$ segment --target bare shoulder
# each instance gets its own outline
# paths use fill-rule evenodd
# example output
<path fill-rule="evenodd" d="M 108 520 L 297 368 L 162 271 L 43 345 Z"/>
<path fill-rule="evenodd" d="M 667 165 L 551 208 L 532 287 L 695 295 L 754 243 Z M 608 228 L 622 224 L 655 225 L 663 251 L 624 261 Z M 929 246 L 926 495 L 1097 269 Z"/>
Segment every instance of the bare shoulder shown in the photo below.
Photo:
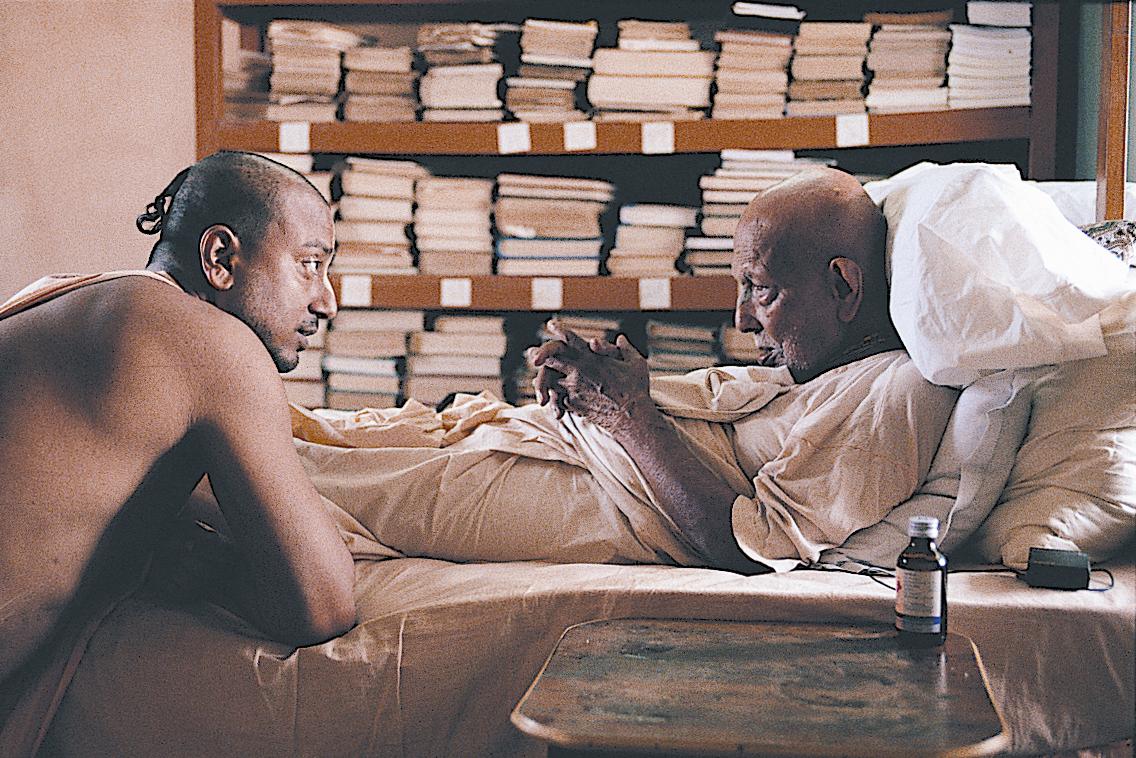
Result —
<path fill-rule="evenodd" d="M 284 395 L 276 369 L 264 345 L 247 325 L 214 305 L 158 282 L 139 279 L 115 283 L 120 291 L 112 293 L 116 317 L 123 325 L 114 340 L 122 355 L 133 364 L 131 373 L 143 377 L 152 372 L 167 381 L 175 378 L 194 406 L 190 413 L 210 415 L 209 409 L 226 400 L 255 398 L 267 394 L 274 402 Z"/>

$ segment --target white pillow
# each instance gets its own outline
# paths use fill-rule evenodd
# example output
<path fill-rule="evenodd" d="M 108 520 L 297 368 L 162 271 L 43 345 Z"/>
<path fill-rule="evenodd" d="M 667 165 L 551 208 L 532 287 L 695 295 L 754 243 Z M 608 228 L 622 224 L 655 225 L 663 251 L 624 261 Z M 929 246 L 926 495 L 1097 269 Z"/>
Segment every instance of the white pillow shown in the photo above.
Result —
<path fill-rule="evenodd" d="M 1006 370 L 981 378 L 967 387 L 959 397 L 926 480 L 912 497 L 892 509 L 883 521 L 855 532 L 839 547 L 822 552 L 820 562 L 852 568 L 849 563 L 894 568 L 896 558 L 909 541 L 906 532 L 908 517 L 918 515 L 934 516 L 940 520 L 940 547 L 948 554 L 974 532 L 991 511 L 1010 475 L 1017 451 L 1024 437 L 1029 416 L 1030 396 L 1024 389 L 1035 375 L 1037 370 Z"/>
<path fill-rule="evenodd" d="M 1021 179 L 1016 167 L 981 164 L 937 165 L 923 162 L 890 178 L 864 186 L 887 216 L 892 318 L 916 366 L 929 381 L 963 387 L 986 373 L 1011 368 L 1023 368 L 1103 355 L 1105 351 L 1097 314 L 1124 291 L 1125 266 L 1068 222 L 1047 195 Z"/>
<path fill-rule="evenodd" d="M 1031 407 L 1028 433 L 1016 457 L 1009 481 L 996 507 L 976 535 L 975 544 L 984 558 L 1024 570 L 1030 546 L 1083 550 L 1093 561 L 1108 559 L 1136 535 L 1136 335 L 1129 331 L 1105 336 L 1108 356 L 1041 368 L 1030 386 Z"/>

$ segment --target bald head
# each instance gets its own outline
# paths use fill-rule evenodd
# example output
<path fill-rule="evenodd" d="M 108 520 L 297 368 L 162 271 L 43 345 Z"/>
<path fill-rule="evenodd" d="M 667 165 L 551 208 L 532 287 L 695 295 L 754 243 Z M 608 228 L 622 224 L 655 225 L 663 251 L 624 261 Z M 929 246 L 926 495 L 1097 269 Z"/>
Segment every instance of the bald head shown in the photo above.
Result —
<path fill-rule="evenodd" d="M 787 365 L 799 381 L 835 366 L 859 344 L 876 333 L 892 332 L 888 316 L 885 270 L 886 222 L 881 212 L 853 176 L 831 169 L 819 169 L 798 174 L 761 193 L 749 204 L 735 231 L 733 273 L 739 285 L 736 319 L 739 330 L 754 333 L 757 344 L 768 351 L 766 364 Z"/>
<path fill-rule="evenodd" d="M 869 285 L 887 287 L 882 278 L 886 237 L 886 221 L 882 213 L 853 176 L 835 169 L 821 168 L 800 173 L 764 191 L 750 203 L 739 222 L 735 236 L 735 250 L 740 252 L 760 249 L 767 258 L 766 265 L 789 274 L 797 273 L 806 274 L 823 270 L 834 257 L 844 257 L 855 261 L 866 273 Z"/>

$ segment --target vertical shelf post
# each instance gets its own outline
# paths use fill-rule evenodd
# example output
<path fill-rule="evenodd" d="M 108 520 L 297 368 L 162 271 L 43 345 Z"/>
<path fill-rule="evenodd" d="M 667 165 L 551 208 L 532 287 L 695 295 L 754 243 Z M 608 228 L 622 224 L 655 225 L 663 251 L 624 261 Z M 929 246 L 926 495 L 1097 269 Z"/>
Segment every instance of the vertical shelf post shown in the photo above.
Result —
<path fill-rule="evenodd" d="M 217 151 L 220 147 L 218 124 L 223 116 L 223 94 L 221 48 L 221 12 L 216 0 L 195 0 L 194 36 L 195 42 L 196 135 L 197 159 L 202 158 Z"/>
<path fill-rule="evenodd" d="M 1128 102 L 1131 4 L 1130 0 L 1114 0 L 1104 6 L 1102 16 L 1102 60 L 1098 122 L 1097 183 L 1096 210 L 1097 220 L 1123 218 L 1126 172 Z"/>
<path fill-rule="evenodd" d="M 1030 178 L 1036 180 L 1051 180 L 1056 178 L 1058 117 L 1059 39 L 1060 7 L 1058 1 L 1036 2 L 1033 7 L 1032 80 L 1028 156 L 1028 173 Z"/>

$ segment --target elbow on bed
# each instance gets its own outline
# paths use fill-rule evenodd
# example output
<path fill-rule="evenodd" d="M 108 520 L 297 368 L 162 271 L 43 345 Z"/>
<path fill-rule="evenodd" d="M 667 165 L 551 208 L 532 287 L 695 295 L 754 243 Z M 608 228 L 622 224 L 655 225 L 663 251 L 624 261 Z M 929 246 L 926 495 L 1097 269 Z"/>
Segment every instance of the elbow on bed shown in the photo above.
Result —
<path fill-rule="evenodd" d="M 306 646 L 319 644 L 344 634 L 356 625 L 356 608 L 352 588 L 348 587 L 345 591 L 341 589 L 329 590 L 310 606 L 305 618 L 291 630 L 289 642 L 297 646 Z"/>

